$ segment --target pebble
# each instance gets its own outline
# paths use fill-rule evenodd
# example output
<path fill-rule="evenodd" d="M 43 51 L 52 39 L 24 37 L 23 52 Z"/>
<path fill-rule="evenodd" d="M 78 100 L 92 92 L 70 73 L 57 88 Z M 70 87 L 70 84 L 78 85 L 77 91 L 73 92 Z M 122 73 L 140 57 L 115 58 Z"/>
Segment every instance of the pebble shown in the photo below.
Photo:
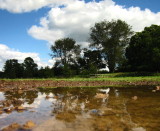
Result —
<path fill-rule="evenodd" d="M 13 123 L 7 127 L 3 128 L 2 131 L 12 131 L 20 128 L 20 125 L 17 123 Z"/>
<path fill-rule="evenodd" d="M 160 86 L 156 86 L 156 90 L 159 91 L 160 90 Z"/>
<path fill-rule="evenodd" d="M 156 92 L 156 90 L 152 90 L 152 92 Z"/>
<path fill-rule="evenodd" d="M 19 106 L 15 108 L 17 109 L 15 110 L 25 110 L 25 108 L 21 106 Z"/>
<path fill-rule="evenodd" d="M 109 97 L 109 94 L 97 93 L 96 92 L 95 98 L 105 98 Z"/>
<path fill-rule="evenodd" d="M 27 121 L 23 126 L 24 129 L 30 129 L 34 127 L 35 127 L 36 124 L 32 121 Z"/>
<path fill-rule="evenodd" d="M 10 113 L 8 112 L 12 112 L 12 108 L 4 108 L 4 111 Z"/>
<path fill-rule="evenodd" d="M 132 98 L 133 100 L 137 100 L 139 98 L 137 96 L 133 96 Z"/>

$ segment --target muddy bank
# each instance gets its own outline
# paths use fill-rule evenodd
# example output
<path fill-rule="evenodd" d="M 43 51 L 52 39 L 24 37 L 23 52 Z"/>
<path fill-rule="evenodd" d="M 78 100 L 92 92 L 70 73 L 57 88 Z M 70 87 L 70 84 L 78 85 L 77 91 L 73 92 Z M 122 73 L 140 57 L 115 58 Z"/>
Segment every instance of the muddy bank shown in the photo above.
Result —
<path fill-rule="evenodd" d="M 114 82 L 116 81 L 66 81 L 62 80 L 58 81 L 46 80 L 15 80 L 17 81 L 11 80 L 0 80 L 0 88 L 1 90 L 20 89 L 27 89 L 33 90 L 38 87 L 83 87 L 106 86 L 122 85 L 127 86 L 153 86 L 160 85 L 160 82 L 156 81 L 133 81 L 135 82 L 120 81 Z"/>

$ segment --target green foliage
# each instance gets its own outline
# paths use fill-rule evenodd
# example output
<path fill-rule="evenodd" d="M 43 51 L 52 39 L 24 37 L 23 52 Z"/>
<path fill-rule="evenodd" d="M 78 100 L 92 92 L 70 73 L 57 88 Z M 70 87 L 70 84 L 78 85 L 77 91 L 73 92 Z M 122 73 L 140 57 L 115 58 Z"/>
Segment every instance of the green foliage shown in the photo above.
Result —
<path fill-rule="evenodd" d="M 55 40 L 55 45 L 53 46 L 52 44 L 51 49 L 53 53 L 51 56 L 54 57 L 59 57 L 61 60 L 61 62 L 64 66 L 64 64 L 68 64 L 74 62 L 76 57 L 80 54 L 80 45 L 76 45 L 76 43 L 74 39 L 70 38 L 62 38 L 64 39 L 60 39 L 56 41 Z"/>
<path fill-rule="evenodd" d="M 71 77 L 75 75 L 79 74 L 79 70 L 77 65 L 73 64 L 67 64 L 63 65 L 58 62 L 56 62 L 53 68 L 55 78 L 56 77 Z"/>
<path fill-rule="evenodd" d="M 11 60 L 7 60 L 5 63 L 4 68 L 4 76 L 7 78 L 19 78 L 23 77 L 23 66 L 17 62 L 19 61 L 15 59 L 9 59 Z"/>
<path fill-rule="evenodd" d="M 70 77 L 74 75 L 75 74 L 74 70 L 71 69 L 69 65 L 64 65 L 63 70 L 63 76 L 66 77 Z"/>
<path fill-rule="evenodd" d="M 54 74 L 57 78 L 58 77 L 63 76 L 63 67 L 55 67 L 53 68 Z"/>
<path fill-rule="evenodd" d="M 90 64 L 90 62 L 87 66 L 87 68 L 82 70 L 80 74 L 82 77 L 91 77 L 89 76 L 93 75 L 97 74 L 97 66 L 93 65 L 95 64 Z"/>
<path fill-rule="evenodd" d="M 49 78 L 54 77 L 54 72 L 52 68 L 51 70 L 48 66 L 44 68 L 42 66 L 38 71 L 38 77 L 41 78 Z"/>
<path fill-rule="evenodd" d="M 78 61 L 79 69 L 81 73 L 79 73 L 83 76 L 87 76 L 87 75 L 89 76 L 91 74 L 96 74 L 98 69 L 105 67 L 106 65 L 104 64 L 102 59 L 103 59 L 102 55 L 100 50 L 84 50 L 84 56 L 79 58 Z"/>
<path fill-rule="evenodd" d="M 99 69 L 103 67 L 104 65 L 103 61 L 102 60 L 103 56 L 102 58 L 102 52 L 99 50 L 92 50 L 94 51 L 90 50 L 88 50 L 84 52 L 84 58 L 87 64 L 89 65 L 90 64 L 94 65 Z"/>
<path fill-rule="evenodd" d="M 53 68 L 46 67 L 38 70 L 38 66 L 31 57 L 27 57 L 22 64 L 18 63 L 18 60 L 14 59 L 7 60 L 4 66 L 4 72 L 0 72 L 0 78 L 40 78 L 63 77 L 72 77 L 76 75 L 89 76 L 93 74 L 97 74 L 99 68 L 103 68 L 107 64 L 110 72 L 121 71 L 132 71 L 145 72 L 141 74 L 146 74 L 146 72 L 159 72 L 160 70 L 160 26 L 154 25 L 145 28 L 143 32 L 137 32 L 134 36 L 130 37 L 133 33 L 130 26 L 125 22 L 120 20 L 114 21 L 114 20 L 110 22 L 104 21 L 95 24 L 91 29 L 90 37 L 91 41 L 90 47 L 92 47 L 92 50 L 84 50 L 84 55 L 82 58 L 80 55 L 81 50 L 80 49 L 80 45 L 76 45 L 75 39 L 69 38 L 65 38 L 57 40 L 54 45 L 51 46 L 52 53 L 52 57 L 60 58 L 60 61 L 56 62 Z M 129 73 L 129 77 L 131 74 L 136 76 L 136 73 Z M 100 79 L 103 80 L 103 78 Z"/>
<path fill-rule="evenodd" d="M 4 78 L 4 72 L 0 71 L 0 78 Z"/>
<path fill-rule="evenodd" d="M 134 36 L 132 36 L 131 40 L 128 47 L 127 46 L 126 53 L 126 57 L 128 61 L 127 66 L 128 69 L 126 70 L 135 71 L 160 71 L 160 26 L 156 25 L 151 25 L 150 27 L 146 27 L 144 30 L 144 31 L 136 33 Z"/>
<path fill-rule="evenodd" d="M 38 66 L 31 57 L 27 57 L 27 59 L 26 57 L 23 63 L 24 71 L 24 75 L 26 78 L 30 78 L 37 77 L 38 73 Z"/>
<path fill-rule="evenodd" d="M 92 43 L 90 46 L 94 47 L 98 49 L 101 49 L 106 55 L 106 59 L 108 63 L 108 65 L 110 72 L 114 72 L 116 68 L 116 65 L 121 65 L 122 62 L 124 58 L 124 52 L 127 45 L 129 41 L 129 39 L 132 34 L 131 28 L 126 22 L 119 20 L 115 21 L 110 21 L 112 22 L 104 21 L 100 22 L 95 24 L 91 29 L 90 37 L 92 41 Z"/>

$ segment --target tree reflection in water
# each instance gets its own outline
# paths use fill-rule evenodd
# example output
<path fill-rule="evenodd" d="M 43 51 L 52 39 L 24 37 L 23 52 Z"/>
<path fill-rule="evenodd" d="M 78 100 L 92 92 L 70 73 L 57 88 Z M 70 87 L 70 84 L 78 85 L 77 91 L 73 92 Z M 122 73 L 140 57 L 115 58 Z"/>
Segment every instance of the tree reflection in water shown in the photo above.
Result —
<path fill-rule="evenodd" d="M 29 105 L 33 103 L 34 101 L 38 96 L 38 91 L 28 91 L 18 90 L 14 90 L 12 91 L 8 91 L 4 92 L 5 101 L 6 100 L 10 100 L 10 101 L 14 99 L 21 100 L 23 100 L 23 102 L 29 104 Z"/>
<path fill-rule="evenodd" d="M 130 130 L 134 128 L 139 128 L 143 127 L 149 130 L 153 129 L 157 130 L 160 129 L 159 124 L 160 120 L 155 118 L 160 117 L 159 110 L 160 105 L 159 101 L 160 101 L 159 93 L 152 93 L 151 90 L 144 88 L 140 88 L 123 88 L 121 89 L 111 88 L 111 91 L 109 93 L 109 97 L 102 97 L 103 95 L 100 97 L 96 97 L 97 93 L 100 93 L 98 88 L 60 88 L 46 89 L 42 88 L 37 91 L 23 91 L 21 90 L 4 92 L 4 98 L 10 101 L 14 99 L 21 100 L 25 103 L 31 104 L 35 103 L 40 104 L 36 107 L 38 112 L 32 112 L 33 114 L 28 112 L 24 112 L 24 117 L 28 117 L 32 118 L 35 116 L 36 121 L 53 116 L 55 124 L 58 121 L 65 125 L 66 130 L 68 129 L 67 126 L 76 128 L 74 129 L 86 128 L 89 130 Z M 136 95 L 139 98 L 136 100 L 132 100 L 131 98 Z M 53 126 L 58 126 L 57 124 Z"/>

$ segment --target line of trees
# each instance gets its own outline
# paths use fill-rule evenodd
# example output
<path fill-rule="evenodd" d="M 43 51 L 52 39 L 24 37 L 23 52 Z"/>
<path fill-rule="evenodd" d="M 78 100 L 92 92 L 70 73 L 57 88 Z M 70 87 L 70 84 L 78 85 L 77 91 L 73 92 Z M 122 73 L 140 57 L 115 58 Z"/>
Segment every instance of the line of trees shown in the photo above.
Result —
<path fill-rule="evenodd" d="M 30 78 L 37 77 L 38 75 L 38 66 L 31 57 L 27 57 L 27 59 L 26 57 L 23 63 L 19 63 L 17 59 L 10 59 L 5 62 L 4 68 L 3 71 L 4 69 L 3 74 L 1 71 L 1 77 L 8 78 Z"/>
<path fill-rule="evenodd" d="M 149 27 L 145 27 L 145 29 L 141 32 L 137 32 L 133 37 L 132 35 L 128 48 L 127 46 L 125 57 L 126 55 L 126 60 L 127 60 L 123 68 L 125 72 L 126 71 L 142 71 L 155 72 L 159 72 L 160 70 L 160 26 L 156 25 L 152 25 Z"/>
<path fill-rule="evenodd" d="M 37 63 L 36 65 L 31 57 L 26 58 L 22 64 L 18 63 L 18 60 L 13 59 L 11 60 L 7 60 L 4 66 L 4 72 L 0 72 L 0 75 L 6 78 L 32 78 L 34 77 L 45 78 L 57 76 L 67 76 L 65 77 L 76 75 L 84 75 L 95 74 L 98 70 L 107 66 L 110 72 L 121 71 L 137 71 L 156 72 L 160 72 L 160 26 L 156 25 L 152 25 L 149 27 L 145 27 L 145 29 L 141 32 L 134 33 L 131 28 L 125 21 L 117 20 L 113 20 L 111 21 L 103 21 L 95 24 L 90 30 L 90 42 L 89 49 L 82 49 L 80 45 L 76 44 L 75 40 L 71 38 L 66 38 L 58 39 L 51 47 L 52 55 L 51 53 L 52 58 L 58 58 L 55 64 L 52 68 L 47 67 L 38 69 Z"/>

